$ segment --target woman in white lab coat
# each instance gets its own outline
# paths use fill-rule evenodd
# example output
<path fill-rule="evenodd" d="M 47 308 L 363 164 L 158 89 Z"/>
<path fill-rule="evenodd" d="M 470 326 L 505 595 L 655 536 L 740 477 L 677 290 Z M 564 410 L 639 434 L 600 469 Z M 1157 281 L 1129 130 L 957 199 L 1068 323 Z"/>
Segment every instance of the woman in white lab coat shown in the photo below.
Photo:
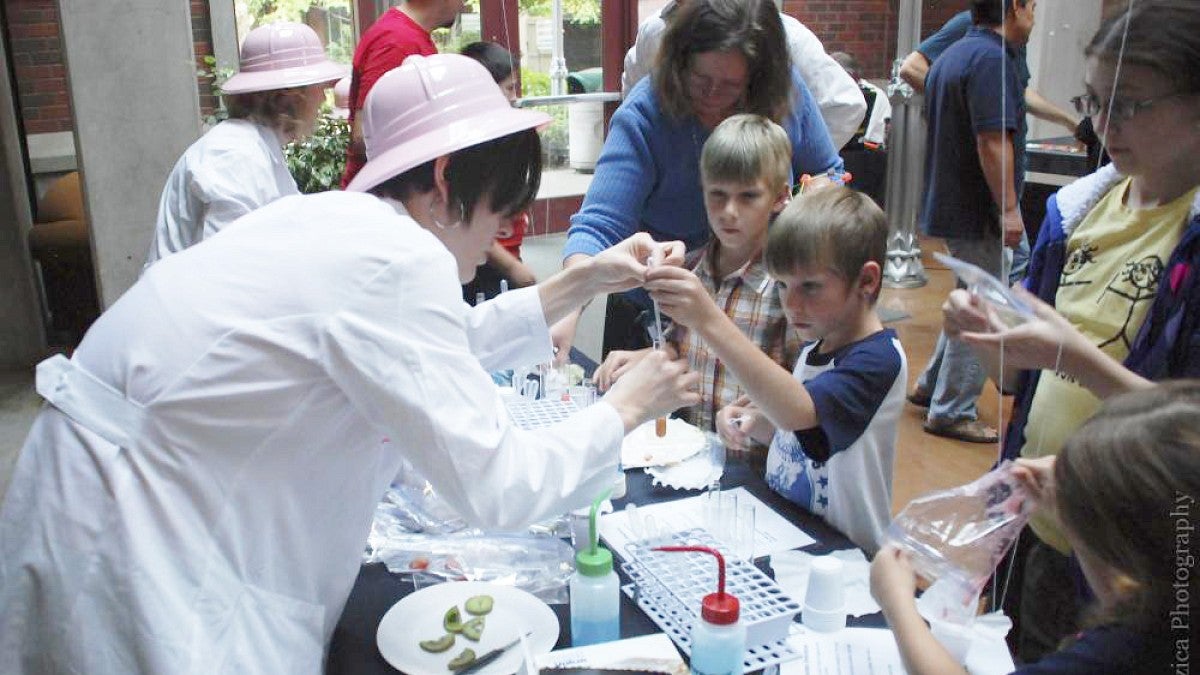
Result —
<path fill-rule="evenodd" d="M 176 163 L 162 190 L 155 231 L 144 267 L 211 236 L 241 216 L 279 198 L 300 193 L 287 165 L 282 148 L 289 143 L 312 135 L 327 88 L 349 73 L 347 67 L 328 60 L 317 33 L 306 24 L 279 22 L 256 28 L 247 35 L 241 47 L 240 70 L 221 85 L 222 96 L 229 116 L 191 145 Z"/>
<path fill-rule="evenodd" d="M 482 66 L 458 54 L 411 58 L 378 81 L 362 114 L 369 161 L 346 191 L 284 198 L 253 212 L 217 236 L 158 262 L 95 323 L 70 361 L 56 356 L 38 367 L 38 391 L 49 401 L 31 429 L 0 512 L 0 672 L 316 673 L 356 575 L 375 504 L 405 458 L 473 525 L 513 529 L 581 505 L 612 483 L 623 435 L 643 421 L 698 401 L 695 376 L 657 355 L 626 376 L 599 402 L 555 426 L 530 432 L 514 428 L 486 370 L 550 360 L 548 324 L 597 294 L 640 285 L 648 256 L 659 246 L 673 265 L 682 262 L 682 243 L 656 244 L 643 234 L 532 287 L 513 291 L 473 309 L 461 302 L 460 290 L 512 214 L 529 207 L 540 180 L 540 145 L 534 128 L 549 121 L 548 115 L 513 109 Z"/>

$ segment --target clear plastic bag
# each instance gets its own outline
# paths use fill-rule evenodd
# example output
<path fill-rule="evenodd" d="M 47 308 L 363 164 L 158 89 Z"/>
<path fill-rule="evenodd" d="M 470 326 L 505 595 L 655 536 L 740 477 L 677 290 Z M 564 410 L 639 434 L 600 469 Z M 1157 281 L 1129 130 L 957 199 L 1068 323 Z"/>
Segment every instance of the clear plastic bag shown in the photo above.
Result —
<path fill-rule="evenodd" d="M 561 603 L 567 601 L 567 582 L 573 570 L 573 548 L 561 538 L 571 533 L 566 515 L 548 522 L 534 525 L 525 533 L 490 534 L 467 526 L 466 522 L 440 498 L 424 478 L 407 464 L 377 506 L 364 556 L 364 563 L 383 562 L 392 573 L 418 576 L 425 582 L 456 580 L 485 581 L 515 586 L 532 593 L 548 603 Z"/>
<path fill-rule="evenodd" d="M 938 584 L 939 591 L 947 593 L 945 604 L 958 606 L 973 615 L 972 601 L 977 598 L 995 569 L 1015 541 L 1029 518 L 1033 503 L 1024 487 L 1010 472 L 1011 462 L 1005 461 L 998 467 L 970 484 L 947 490 L 934 492 L 913 500 L 896 516 L 885 534 L 885 542 L 910 552 L 915 572 Z M 955 620 L 958 611 L 947 606 L 942 611 L 946 620 Z"/>
<path fill-rule="evenodd" d="M 933 252 L 934 258 L 948 267 L 967 288 L 970 292 L 987 302 L 994 311 L 997 318 L 1008 327 L 1014 327 L 1037 317 L 1033 307 L 1016 295 L 1006 284 L 978 266 L 939 252 Z"/>

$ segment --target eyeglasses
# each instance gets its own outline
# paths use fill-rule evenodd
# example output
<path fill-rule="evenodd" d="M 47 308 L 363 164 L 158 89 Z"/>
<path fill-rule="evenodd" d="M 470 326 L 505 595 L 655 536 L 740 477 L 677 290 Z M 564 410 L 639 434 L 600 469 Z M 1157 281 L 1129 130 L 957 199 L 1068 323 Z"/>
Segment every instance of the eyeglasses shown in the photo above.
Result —
<path fill-rule="evenodd" d="M 1103 111 L 1107 111 L 1110 120 L 1121 121 L 1129 120 L 1143 110 L 1148 109 L 1161 102 L 1171 99 L 1189 95 L 1189 92 L 1176 92 L 1152 98 L 1135 101 L 1126 100 L 1118 98 L 1112 100 L 1110 108 L 1108 101 L 1104 101 L 1093 94 L 1087 94 L 1074 97 L 1071 101 L 1077 113 L 1091 117 L 1098 115 Z"/>
<path fill-rule="evenodd" d="M 693 94 L 698 94 L 704 96 L 719 97 L 724 98 L 741 96 L 746 86 L 744 81 L 721 80 L 705 75 L 689 71 L 688 76 L 688 83 L 692 90 Z"/>

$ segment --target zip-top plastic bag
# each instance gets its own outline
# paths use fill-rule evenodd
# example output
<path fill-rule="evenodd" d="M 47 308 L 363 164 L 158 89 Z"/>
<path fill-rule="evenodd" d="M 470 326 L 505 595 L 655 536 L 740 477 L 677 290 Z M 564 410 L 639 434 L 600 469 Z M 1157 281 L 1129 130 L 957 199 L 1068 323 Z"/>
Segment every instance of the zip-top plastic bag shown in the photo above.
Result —
<path fill-rule="evenodd" d="M 1030 517 L 1033 501 L 1024 486 L 1011 473 L 1012 462 L 1005 461 L 997 468 L 969 484 L 928 494 L 913 500 L 896 516 L 885 534 L 885 541 L 909 552 L 916 573 L 936 583 L 940 618 L 957 623 L 969 623 L 975 612 L 975 604 L 987 581 L 1017 538 Z"/>

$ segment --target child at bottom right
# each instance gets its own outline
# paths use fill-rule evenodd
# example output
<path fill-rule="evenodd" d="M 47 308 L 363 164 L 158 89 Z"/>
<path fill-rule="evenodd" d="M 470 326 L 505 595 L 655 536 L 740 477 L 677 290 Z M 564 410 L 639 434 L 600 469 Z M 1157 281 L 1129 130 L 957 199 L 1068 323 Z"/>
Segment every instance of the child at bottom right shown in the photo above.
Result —
<path fill-rule="evenodd" d="M 1058 456 L 1017 460 L 1011 471 L 1027 486 L 1040 511 L 1060 524 L 1096 600 L 1083 616 L 1083 630 L 1057 650 L 1016 670 L 1020 673 L 1068 673 L 1111 674 L 1188 672 L 1192 643 L 1200 613 L 1200 575 L 1195 568 L 1194 532 L 1200 513 L 1200 380 L 1180 380 L 1112 397 L 1070 437 Z M 915 603 L 916 578 L 907 553 L 886 545 L 876 556 L 871 569 L 871 589 L 895 635 L 907 671 L 913 675 L 966 672 L 937 641 L 918 612 Z"/>

